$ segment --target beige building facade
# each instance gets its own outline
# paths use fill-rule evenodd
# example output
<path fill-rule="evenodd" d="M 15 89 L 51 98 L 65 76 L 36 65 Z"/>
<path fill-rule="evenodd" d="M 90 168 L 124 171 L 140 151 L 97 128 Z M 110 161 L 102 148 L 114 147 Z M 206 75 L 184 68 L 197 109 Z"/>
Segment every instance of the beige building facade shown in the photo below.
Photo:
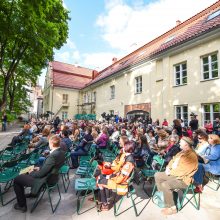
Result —
<path fill-rule="evenodd" d="M 69 109 L 72 109 L 72 115 L 77 113 L 96 114 L 99 119 L 103 112 L 114 114 L 125 117 L 134 111 L 142 111 L 150 115 L 154 121 L 158 118 L 161 122 L 165 117 L 171 124 L 174 118 L 181 118 L 187 123 L 190 119 L 190 113 L 193 112 L 197 114 L 201 126 L 208 121 L 214 121 L 216 117 L 220 117 L 220 53 L 220 3 L 218 2 L 184 22 L 130 54 L 117 61 L 115 58 L 113 64 L 100 72 L 81 88 L 77 90 L 72 90 L 68 93 L 70 98 L 69 103 Z M 63 91 L 59 90 L 55 93 L 55 99 L 59 100 L 59 94 L 64 94 L 64 88 Z M 51 91 L 50 93 L 50 102 L 51 100 Z"/>

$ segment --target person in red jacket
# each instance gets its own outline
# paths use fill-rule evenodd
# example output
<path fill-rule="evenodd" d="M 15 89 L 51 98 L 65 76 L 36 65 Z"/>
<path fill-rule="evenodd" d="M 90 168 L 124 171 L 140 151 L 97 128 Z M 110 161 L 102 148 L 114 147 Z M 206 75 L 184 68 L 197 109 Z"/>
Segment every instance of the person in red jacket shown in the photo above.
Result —
<path fill-rule="evenodd" d="M 162 124 L 162 126 L 168 127 L 168 123 L 166 119 L 165 118 Z"/>

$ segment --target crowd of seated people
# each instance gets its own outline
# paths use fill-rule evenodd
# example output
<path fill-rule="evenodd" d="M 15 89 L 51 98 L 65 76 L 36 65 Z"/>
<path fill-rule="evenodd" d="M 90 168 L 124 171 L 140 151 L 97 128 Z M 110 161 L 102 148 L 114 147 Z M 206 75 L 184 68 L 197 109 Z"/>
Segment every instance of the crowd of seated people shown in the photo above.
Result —
<path fill-rule="evenodd" d="M 70 168 L 75 169 L 79 166 L 79 161 L 81 156 L 87 156 L 93 144 L 99 153 L 108 148 L 110 142 L 114 144 L 118 148 L 119 152 L 115 159 L 112 163 L 104 163 L 99 165 L 100 173 L 97 177 L 97 185 L 99 190 L 101 206 L 102 211 L 109 210 L 112 190 L 120 189 L 116 186 L 126 182 L 135 168 L 141 169 L 147 165 L 153 169 L 158 169 L 157 165 L 153 159 L 156 154 L 165 160 L 166 171 L 155 174 L 157 190 L 164 192 L 164 200 L 166 207 L 163 211 L 164 215 L 175 214 L 177 211 L 171 197 L 171 193 L 174 189 L 185 188 L 194 181 L 196 187 L 195 192 L 203 193 L 203 180 L 206 171 L 220 176 L 220 142 L 218 134 L 210 134 L 211 130 L 206 127 L 192 130 L 189 126 L 182 127 L 183 123 L 178 119 L 173 120 L 173 125 L 168 126 L 168 122 L 160 126 L 158 119 L 154 124 L 146 124 L 140 120 L 135 122 L 121 121 L 116 122 L 112 121 L 101 121 L 69 120 L 63 121 L 57 118 L 53 122 L 45 120 L 34 120 L 24 126 L 23 130 L 11 140 L 10 146 L 15 146 L 25 137 L 30 138 L 29 150 L 30 152 L 44 145 L 49 146 L 43 150 L 42 155 L 39 159 L 35 172 L 39 172 L 44 169 L 47 162 L 47 158 L 53 154 L 53 148 L 50 140 L 54 140 L 59 144 L 58 148 L 63 152 L 69 152 L 72 164 Z M 24 184 L 24 179 L 22 176 L 15 180 L 15 189 L 17 197 L 22 197 L 22 200 L 17 199 L 18 203 L 15 208 L 26 211 L 26 203 L 22 194 L 24 186 L 33 186 L 34 182 L 33 178 L 37 178 L 38 174 L 30 174 L 28 182 Z M 214 129 L 212 133 L 216 133 Z M 126 191 L 126 188 L 121 189 Z"/>

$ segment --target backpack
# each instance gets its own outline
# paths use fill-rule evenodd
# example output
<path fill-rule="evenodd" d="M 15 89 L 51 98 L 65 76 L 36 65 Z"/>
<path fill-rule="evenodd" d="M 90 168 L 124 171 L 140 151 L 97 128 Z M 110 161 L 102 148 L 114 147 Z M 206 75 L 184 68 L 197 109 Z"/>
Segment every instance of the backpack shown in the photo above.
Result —
<path fill-rule="evenodd" d="M 156 191 L 152 198 L 153 203 L 155 203 L 158 207 L 162 208 L 165 208 L 164 200 L 164 196 L 163 193 L 164 192 Z"/>

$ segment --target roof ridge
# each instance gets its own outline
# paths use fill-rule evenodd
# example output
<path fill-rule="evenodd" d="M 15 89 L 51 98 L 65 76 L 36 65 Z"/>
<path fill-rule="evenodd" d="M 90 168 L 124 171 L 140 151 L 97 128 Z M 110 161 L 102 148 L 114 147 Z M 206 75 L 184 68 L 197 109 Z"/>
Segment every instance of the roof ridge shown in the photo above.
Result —
<path fill-rule="evenodd" d="M 69 74 L 68 75 L 70 74 L 81 77 L 85 78 L 92 79 L 92 76 L 89 76 L 80 74 L 67 71 L 65 71 L 54 68 L 53 71 L 58 72 L 65 74 Z"/>
<path fill-rule="evenodd" d="M 181 28 L 185 27 L 188 24 L 193 21 L 193 22 L 197 20 L 198 18 L 203 16 L 212 10 L 213 10 L 219 6 L 220 6 L 220 0 L 218 0 L 218 1 L 214 3 L 208 7 L 194 15 L 180 24 L 176 26 L 159 36 L 135 50 L 128 54 L 122 58 L 118 60 L 112 64 L 105 68 L 99 72 L 101 76 L 102 72 L 103 72 L 117 64 L 121 62 L 133 54 L 138 53 L 136 52 L 140 51 L 146 47 L 151 45 L 156 42 L 160 39 L 173 32 L 174 32 L 175 29 L 178 30 Z"/>
<path fill-rule="evenodd" d="M 73 65 L 75 64 L 70 64 L 68 63 L 55 60 L 49 62 L 51 63 L 56 62 L 64 64 L 73 66 L 77 68 L 79 67 L 84 69 L 93 70 L 91 71 L 95 70 L 87 67 L 77 66 Z"/>

